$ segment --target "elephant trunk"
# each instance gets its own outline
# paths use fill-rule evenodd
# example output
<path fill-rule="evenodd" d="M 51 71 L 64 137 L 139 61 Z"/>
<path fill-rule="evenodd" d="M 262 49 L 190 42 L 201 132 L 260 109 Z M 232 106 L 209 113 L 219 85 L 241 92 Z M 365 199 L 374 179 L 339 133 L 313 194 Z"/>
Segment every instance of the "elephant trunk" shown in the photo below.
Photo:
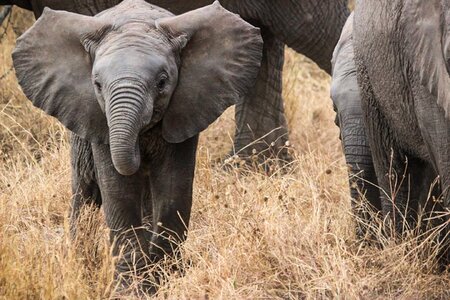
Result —
<path fill-rule="evenodd" d="M 380 209 L 379 191 L 377 187 L 377 181 L 375 171 L 372 160 L 372 155 L 366 134 L 362 115 L 356 115 L 346 114 L 346 112 L 339 112 L 339 124 L 341 131 L 341 136 L 343 148 L 347 165 L 349 169 L 351 195 L 354 201 L 360 198 L 360 193 L 364 193 L 370 204 L 376 208 Z"/>
<path fill-rule="evenodd" d="M 366 234 L 366 229 L 364 222 L 370 222 L 372 215 L 369 211 L 377 212 L 381 210 L 381 203 L 376 174 L 372 160 L 372 156 L 365 130 L 362 113 L 356 113 L 351 109 L 349 110 L 338 111 L 337 121 L 341 131 L 342 144 L 346 162 L 348 169 L 349 181 L 352 205 L 354 214 L 361 220 L 365 220 L 362 224 L 358 223 L 356 233 L 359 238 L 363 238 Z M 370 205 L 370 207 L 364 206 L 364 197 Z"/>
<path fill-rule="evenodd" d="M 113 90 L 107 109 L 107 115 L 110 133 L 110 148 L 113 165 L 119 173 L 126 176 L 133 175 L 139 169 L 141 160 L 139 146 L 139 133 L 143 125 L 142 115 L 145 108 L 143 94 L 139 90 L 130 88 L 130 86 L 122 86 Z"/>

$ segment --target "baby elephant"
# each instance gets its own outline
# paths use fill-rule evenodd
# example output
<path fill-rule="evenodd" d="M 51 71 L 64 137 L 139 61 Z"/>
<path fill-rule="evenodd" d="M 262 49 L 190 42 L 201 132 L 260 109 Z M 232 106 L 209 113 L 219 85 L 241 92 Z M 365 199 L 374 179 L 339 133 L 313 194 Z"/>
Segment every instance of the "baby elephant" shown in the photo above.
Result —
<path fill-rule="evenodd" d="M 252 87 L 259 69 L 262 54 L 262 41 L 259 30 L 221 7 L 218 1 L 211 5 L 177 16 L 140 0 L 127 0 L 93 17 L 46 9 L 40 19 L 18 41 L 13 56 L 17 76 L 24 92 L 34 105 L 55 117 L 73 132 L 71 139 L 72 148 L 73 198 L 71 221 L 73 230 L 81 206 L 89 202 L 103 206 L 107 223 L 111 231 L 111 241 L 116 241 L 112 252 L 117 255 L 122 248 L 123 254 L 115 266 L 119 275 L 135 269 L 144 272 L 146 265 L 173 253 L 174 248 L 184 239 L 190 216 L 195 159 L 198 134 L 216 119 L 228 107 L 232 105 Z M 151 233 L 143 228 L 151 225 Z"/>

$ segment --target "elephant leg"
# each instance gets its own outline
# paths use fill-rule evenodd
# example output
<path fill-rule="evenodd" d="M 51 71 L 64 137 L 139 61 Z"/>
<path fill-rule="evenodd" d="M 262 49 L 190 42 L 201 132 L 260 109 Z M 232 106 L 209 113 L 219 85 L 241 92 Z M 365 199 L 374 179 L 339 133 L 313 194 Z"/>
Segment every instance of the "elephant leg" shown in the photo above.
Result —
<path fill-rule="evenodd" d="M 417 174 L 424 168 L 423 163 L 418 159 L 406 156 L 401 146 L 397 144 L 394 134 L 390 129 L 388 123 L 380 109 L 378 108 L 376 96 L 373 91 L 368 74 L 366 69 L 361 61 L 357 61 L 358 71 L 358 81 L 361 87 L 360 91 L 362 96 L 362 104 L 369 143 L 372 154 L 377 179 L 380 189 L 381 208 L 386 220 L 394 226 L 386 226 L 386 230 L 389 236 L 397 233 L 401 235 L 403 231 L 409 227 L 412 227 L 415 220 L 413 211 L 415 210 L 420 191 L 410 180 L 418 180 Z M 391 233 L 390 229 L 394 229 L 395 233 Z"/>
<path fill-rule="evenodd" d="M 225 7 L 261 28 L 262 36 L 264 40 L 264 49 L 262 65 L 255 88 L 243 101 L 236 106 L 236 128 L 235 151 L 244 156 L 250 155 L 254 149 L 258 152 L 264 151 L 266 157 L 275 155 L 283 159 L 290 160 L 287 150 L 284 146 L 288 140 L 288 135 L 282 97 L 282 72 L 285 44 L 297 51 L 309 57 L 327 72 L 331 72 L 331 58 L 333 50 L 338 40 L 343 26 L 349 14 L 346 0 L 324 0 L 319 4 L 315 1 L 298 1 L 294 0 L 284 1 L 282 5 L 277 1 L 267 1 L 251 0 L 247 1 L 229 0 L 220 1 Z M 250 144 L 259 138 L 258 143 Z"/>
<path fill-rule="evenodd" d="M 420 159 L 406 156 L 401 149 L 394 143 L 386 138 L 385 132 L 376 133 L 373 128 L 380 130 L 378 120 L 368 120 L 368 129 L 370 133 L 370 140 L 375 168 L 380 189 L 380 195 L 381 209 L 387 223 L 385 229 L 389 236 L 402 236 L 404 231 L 414 228 L 417 220 L 417 215 L 419 199 L 422 191 L 419 187 L 423 187 L 421 174 L 426 166 Z M 391 231 L 393 229 L 395 233 Z"/>
<path fill-rule="evenodd" d="M 149 193 L 148 175 L 141 169 L 133 175 L 129 176 L 124 176 L 118 173 L 112 163 L 109 145 L 92 144 L 93 155 L 96 169 L 98 182 L 103 200 L 102 204 L 105 215 L 106 222 L 110 230 L 110 240 L 113 245 L 112 252 L 114 256 L 119 256 L 116 265 L 116 274 L 121 282 L 126 285 L 133 274 L 132 271 L 136 271 L 137 275 L 142 275 L 146 270 L 148 259 L 149 243 L 151 235 L 144 226 L 141 211 L 141 206 L 146 197 Z"/>
<path fill-rule="evenodd" d="M 288 133 L 284 111 L 282 95 L 282 73 L 284 58 L 284 45 L 279 41 L 266 29 L 262 27 L 261 31 L 264 42 L 263 56 L 261 68 L 258 75 L 255 87 L 236 105 L 236 135 L 234 145 L 234 151 L 244 157 L 250 156 L 254 151 L 254 149 L 265 157 L 276 156 L 286 159 L 288 158 L 287 151 L 284 147 L 288 137 Z"/>
<path fill-rule="evenodd" d="M 450 126 L 441 108 L 437 105 L 435 97 L 430 95 L 428 91 L 419 83 L 415 82 L 412 86 L 416 101 L 414 102 L 418 123 L 427 148 L 430 155 L 431 163 L 436 173 L 434 179 L 439 174 L 440 193 L 435 196 L 436 201 L 428 201 L 427 213 L 431 214 L 432 226 L 441 228 L 440 233 L 441 251 L 440 255 L 441 259 L 441 265 L 446 267 L 450 262 L 450 187 Z"/>
<path fill-rule="evenodd" d="M 78 219 L 81 211 L 87 205 L 91 205 L 98 208 L 101 206 L 102 202 L 100 191 L 95 178 L 94 162 L 92 152 L 91 144 L 72 133 L 70 138 L 71 148 L 72 183 L 72 202 L 70 216 L 70 230 L 72 239 L 74 239 L 76 235 Z"/>
<path fill-rule="evenodd" d="M 151 262 L 155 262 L 166 256 L 172 256 L 174 252 L 178 247 L 186 238 L 187 229 L 189 224 L 192 201 L 192 193 L 195 165 L 196 149 L 198 141 L 198 135 L 180 144 L 169 144 L 166 149 L 165 153 L 161 159 L 155 160 L 151 163 L 152 166 L 150 180 L 153 205 L 153 226 L 150 253 Z"/>

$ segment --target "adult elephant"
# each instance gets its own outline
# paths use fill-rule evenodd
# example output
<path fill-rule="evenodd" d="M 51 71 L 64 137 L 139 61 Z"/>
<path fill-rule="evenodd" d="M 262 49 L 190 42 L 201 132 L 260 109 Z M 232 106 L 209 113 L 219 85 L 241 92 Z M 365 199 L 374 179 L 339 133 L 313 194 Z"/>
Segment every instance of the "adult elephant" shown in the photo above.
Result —
<path fill-rule="evenodd" d="M 448 244 L 450 199 L 450 59 L 450 1 L 446 0 L 419 1 L 415 0 L 360 0 L 355 11 L 353 30 L 353 45 L 359 84 L 362 94 L 362 106 L 378 182 L 384 191 L 381 195 L 381 207 L 384 214 L 390 217 L 399 233 L 405 228 L 412 227 L 418 218 L 417 212 L 424 208 L 428 211 L 436 210 L 447 211 L 447 215 L 431 218 L 443 228 L 443 236 Z M 441 200 L 437 202 L 430 194 Z M 438 184 L 432 189 L 436 179 Z"/>
<path fill-rule="evenodd" d="M 331 73 L 331 59 L 333 50 L 339 38 L 340 33 L 349 13 L 346 0 L 281 0 L 277 1 L 269 0 L 221 0 L 220 2 L 225 8 L 238 14 L 252 24 L 261 28 L 264 44 L 264 52 L 262 65 L 255 88 L 243 99 L 238 104 L 236 110 L 236 133 L 234 150 L 245 156 L 250 155 L 254 149 L 263 152 L 272 142 L 275 146 L 273 150 L 278 154 L 278 149 L 282 149 L 288 139 L 288 135 L 282 97 L 282 73 L 284 57 L 284 44 L 312 59 L 326 72 Z M 0 5 L 14 4 L 34 11 L 36 18 L 40 16 L 44 7 L 69 11 L 89 15 L 93 15 L 120 2 L 120 0 L 79 0 L 75 1 L 61 0 L 0 0 Z M 211 4 L 214 0 L 150 0 L 148 2 L 167 9 L 173 13 L 178 14 L 206 5 Z M 264 137 L 250 147 L 245 147 L 260 137 Z M 285 157 L 286 151 L 280 151 L 280 157 Z"/>
<path fill-rule="evenodd" d="M 192 190 L 198 134 L 217 118 L 228 107 L 232 105 L 253 86 L 260 66 L 263 45 L 259 30 L 223 8 L 218 2 L 178 16 L 141 0 L 125 0 L 118 5 L 93 17 L 61 11 L 45 10 L 43 16 L 19 39 L 13 54 L 14 66 L 22 89 L 33 104 L 59 120 L 73 132 L 71 140 L 72 154 L 73 198 L 71 224 L 73 230 L 80 209 L 88 200 L 103 206 L 116 255 L 122 247 L 123 253 L 116 265 L 118 274 L 126 276 L 131 271 L 146 273 L 147 262 L 156 262 L 165 255 L 170 255 L 185 238 L 192 204 Z M 144 226 L 152 226 L 148 232 Z"/>

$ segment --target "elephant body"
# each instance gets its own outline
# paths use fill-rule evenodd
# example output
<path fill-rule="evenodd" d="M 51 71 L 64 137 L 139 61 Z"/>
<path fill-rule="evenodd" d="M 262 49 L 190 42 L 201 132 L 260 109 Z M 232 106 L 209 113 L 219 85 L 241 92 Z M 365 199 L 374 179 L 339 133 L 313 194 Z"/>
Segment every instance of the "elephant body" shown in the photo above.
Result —
<path fill-rule="evenodd" d="M 88 203 L 103 207 L 107 224 L 110 229 L 114 256 L 123 253 L 116 265 L 117 273 L 126 279 L 132 269 L 144 275 L 149 263 L 157 262 L 166 255 L 170 257 L 186 236 L 192 201 L 192 190 L 198 134 L 216 119 L 224 110 L 246 94 L 256 80 L 262 56 L 262 40 L 259 30 L 223 8 L 217 3 L 178 16 L 142 0 L 127 0 L 92 17 L 73 13 L 45 9 L 43 15 L 17 42 L 13 55 L 14 66 L 22 89 L 33 104 L 59 120 L 71 131 L 71 147 L 73 200 L 71 216 L 71 231 L 75 234 L 77 221 L 81 208 Z"/>
<path fill-rule="evenodd" d="M 282 96 L 282 73 L 284 58 L 284 45 L 288 46 L 310 58 L 327 72 L 331 72 L 331 59 L 333 50 L 338 40 L 342 28 L 349 14 L 346 0 L 326 0 L 318 2 L 314 0 L 221 0 L 220 3 L 227 9 L 238 14 L 253 25 L 261 28 L 264 44 L 264 51 L 262 65 L 257 81 L 251 92 L 237 104 L 236 113 L 236 126 L 235 151 L 244 156 L 251 155 L 254 149 L 266 156 L 270 156 L 266 150 L 273 141 L 276 147 L 272 150 L 283 149 L 288 138 L 288 134 Z M 121 2 L 121 0 L 78 0 L 74 1 L 56 0 L 35 0 L 7 1 L 1 0 L 0 4 L 18 5 L 33 11 L 38 18 L 45 7 L 88 15 L 93 15 Z M 150 3 L 169 10 L 173 13 L 178 14 L 210 4 L 214 0 L 151 0 Z M 280 158 L 287 158 L 285 149 L 280 152 Z M 244 147 L 260 138 L 252 147 Z"/>
<path fill-rule="evenodd" d="M 418 221 L 418 211 L 424 209 L 428 212 L 435 210 L 444 211 L 450 208 L 450 153 L 449 88 L 447 27 L 440 24 L 449 24 L 446 1 L 415 1 L 411 0 L 381 1 L 360 0 L 354 14 L 353 41 L 357 73 L 362 99 L 362 105 L 378 183 L 381 188 L 381 204 L 384 215 L 391 217 L 398 232 L 405 228 L 405 222 L 412 226 Z M 448 235 L 448 216 L 442 216 L 434 221 L 444 227 L 443 236 Z M 434 201 L 433 194 L 437 199 L 440 195 L 440 201 Z M 440 184 L 433 188 L 435 180 Z"/>

